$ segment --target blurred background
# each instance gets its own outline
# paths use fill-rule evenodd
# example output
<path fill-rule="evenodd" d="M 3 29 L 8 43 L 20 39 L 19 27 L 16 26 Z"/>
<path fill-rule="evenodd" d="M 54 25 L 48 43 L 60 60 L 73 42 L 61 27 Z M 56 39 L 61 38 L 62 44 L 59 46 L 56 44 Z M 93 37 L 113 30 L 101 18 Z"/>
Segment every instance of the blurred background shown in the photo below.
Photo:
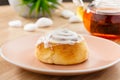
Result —
<path fill-rule="evenodd" d="M 8 0 L 0 0 L 0 5 L 8 5 Z M 91 0 L 82 0 L 88 2 L 93 1 Z M 66 2 L 66 1 L 70 2 L 68 1 L 73 1 L 71 0 L 62 0 Z"/>

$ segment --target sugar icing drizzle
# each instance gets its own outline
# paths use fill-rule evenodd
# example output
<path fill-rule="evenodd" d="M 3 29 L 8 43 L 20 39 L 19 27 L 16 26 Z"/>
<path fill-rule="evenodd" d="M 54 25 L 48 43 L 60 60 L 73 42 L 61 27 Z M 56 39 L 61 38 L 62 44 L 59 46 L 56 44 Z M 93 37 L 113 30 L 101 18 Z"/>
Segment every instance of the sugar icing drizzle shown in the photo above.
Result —
<path fill-rule="evenodd" d="M 67 29 L 60 29 L 56 30 L 50 33 L 46 36 L 45 37 L 41 37 L 37 42 L 37 45 L 41 44 L 39 43 L 44 43 L 44 45 L 46 48 L 50 46 L 49 43 L 63 44 L 68 44 L 72 45 L 76 43 L 81 41 L 82 39 L 83 41 L 83 37 L 80 35 L 79 35 L 75 32 L 71 31 Z"/>

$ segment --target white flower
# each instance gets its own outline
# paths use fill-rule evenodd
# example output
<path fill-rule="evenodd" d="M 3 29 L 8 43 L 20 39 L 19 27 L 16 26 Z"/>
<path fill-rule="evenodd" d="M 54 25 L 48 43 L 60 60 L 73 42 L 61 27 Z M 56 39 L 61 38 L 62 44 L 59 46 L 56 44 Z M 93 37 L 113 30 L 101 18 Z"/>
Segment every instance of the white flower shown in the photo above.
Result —
<path fill-rule="evenodd" d="M 73 23 L 82 22 L 82 20 L 80 20 L 78 16 L 75 15 L 69 18 L 69 22 Z"/>
<path fill-rule="evenodd" d="M 52 25 L 53 23 L 53 21 L 49 18 L 41 17 L 43 18 L 38 19 L 35 24 L 36 24 L 37 27 L 47 27 Z"/>
<path fill-rule="evenodd" d="M 36 30 L 36 25 L 33 23 L 29 23 L 25 25 L 24 26 L 24 30 L 27 31 L 31 32 Z"/>
<path fill-rule="evenodd" d="M 19 20 L 14 20 L 12 21 L 11 21 L 7 24 L 11 27 L 17 28 L 22 27 L 22 22 Z"/>
<path fill-rule="evenodd" d="M 70 18 L 70 17 L 75 15 L 75 13 L 69 10 L 63 10 L 61 14 L 61 16 L 63 16 L 65 18 Z"/>

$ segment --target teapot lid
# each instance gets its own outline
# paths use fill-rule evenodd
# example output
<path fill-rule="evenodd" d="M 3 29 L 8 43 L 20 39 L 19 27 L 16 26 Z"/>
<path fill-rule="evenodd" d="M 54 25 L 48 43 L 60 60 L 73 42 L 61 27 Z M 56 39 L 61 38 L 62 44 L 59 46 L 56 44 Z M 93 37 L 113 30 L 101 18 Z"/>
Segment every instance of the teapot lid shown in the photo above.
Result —
<path fill-rule="evenodd" d="M 118 14 L 118 12 L 120 16 L 120 1 L 118 0 L 95 0 L 87 7 L 91 7 L 91 9 L 95 10 L 96 13 L 103 14 Z"/>

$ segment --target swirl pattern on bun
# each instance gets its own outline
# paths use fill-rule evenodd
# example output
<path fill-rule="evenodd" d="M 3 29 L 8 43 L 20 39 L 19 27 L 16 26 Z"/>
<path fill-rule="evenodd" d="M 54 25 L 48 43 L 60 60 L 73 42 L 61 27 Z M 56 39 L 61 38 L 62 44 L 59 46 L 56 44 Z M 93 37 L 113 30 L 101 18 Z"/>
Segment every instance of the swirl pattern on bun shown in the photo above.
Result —
<path fill-rule="evenodd" d="M 59 44 L 68 44 L 72 45 L 79 42 L 83 40 L 83 38 L 80 34 L 79 36 L 78 34 L 67 29 L 59 29 L 57 30 L 56 30 L 52 32 L 46 36 L 41 38 L 37 41 L 37 45 L 38 45 L 43 42 L 45 46 L 45 47 L 49 47 L 49 42 Z"/>

